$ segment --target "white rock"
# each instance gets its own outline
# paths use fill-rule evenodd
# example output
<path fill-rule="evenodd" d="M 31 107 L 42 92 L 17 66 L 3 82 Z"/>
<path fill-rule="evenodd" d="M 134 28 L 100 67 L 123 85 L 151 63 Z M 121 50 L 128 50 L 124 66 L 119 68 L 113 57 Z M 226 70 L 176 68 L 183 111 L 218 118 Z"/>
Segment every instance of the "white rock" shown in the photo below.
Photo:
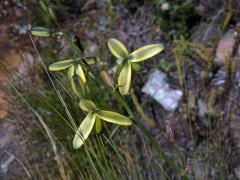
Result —
<path fill-rule="evenodd" d="M 175 110 L 177 108 L 178 104 L 179 101 L 182 95 L 182 91 L 178 90 L 174 90 L 170 88 L 168 83 L 166 81 L 166 75 L 160 71 L 156 70 L 150 75 L 147 82 L 142 89 L 142 93 L 143 92 L 151 96 L 163 106 L 166 110 L 171 111 Z"/>
<path fill-rule="evenodd" d="M 22 34 L 26 34 L 31 28 L 32 27 L 31 24 L 22 25 L 16 24 L 15 23 L 14 28 L 17 29 L 19 34 L 21 35 Z"/>

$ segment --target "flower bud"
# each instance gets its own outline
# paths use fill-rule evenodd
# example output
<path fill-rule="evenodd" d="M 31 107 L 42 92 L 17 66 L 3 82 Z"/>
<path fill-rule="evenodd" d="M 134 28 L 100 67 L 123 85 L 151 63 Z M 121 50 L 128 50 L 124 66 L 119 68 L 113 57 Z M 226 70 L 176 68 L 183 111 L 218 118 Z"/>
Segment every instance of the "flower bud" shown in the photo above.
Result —
<path fill-rule="evenodd" d="M 41 27 L 35 27 L 31 29 L 31 34 L 36 36 L 45 37 L 50 37 L 51 35 L 51 33 L 49 29 Z"/>

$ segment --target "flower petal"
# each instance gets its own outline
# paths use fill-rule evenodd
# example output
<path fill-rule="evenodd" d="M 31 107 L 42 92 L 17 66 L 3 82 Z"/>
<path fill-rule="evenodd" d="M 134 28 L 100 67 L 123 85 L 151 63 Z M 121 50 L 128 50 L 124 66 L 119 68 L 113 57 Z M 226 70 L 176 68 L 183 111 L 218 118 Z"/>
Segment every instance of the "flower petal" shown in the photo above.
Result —
<path fill-rule="evenodd" d="M 81 76 L 81 78 L 85 84 L 86 82 L 86 80 L 84 72 L 81 66 L 81 65 L 78 64 L 77 66 L 76 73 L 80 78 Z"/>
<path fill-rule="evenodd" d="M 71 80 L 74 75 L 74 68 L 75 70 L 74 65 L 71 65 L 68 70 L 68 78 Z"/>
<path fill-rule="evenodd" d="M 72 76 L 74 77 L 70 80 L 72 89 L 75 94 L 79 97 L 84 97 L 86 92 L 85 85 L 81 78 L 80 77 L 75 75 L 76 76 Z"/>
<path fill-rule="evenodd" d="M 128 54 L 128 52 L 126 48 L 123 43 L 122 43 L 116 39 L 112 39 L 114 38 L 108 40 L 108 46 L 113 55 L 119 59 L 123 60 Z"/>
<path fill-rule="evenodd" d="M 83 99 L 79 102 L 79 107 L 84 111 L 88 112 L 92 110 L 96 109 L 96 105 L 94 104 L 95 103 L 89 100 Z"/>
<path fill-rule="evenodd" d="M 117 124 L 122 125 L 128 126 L 132 124 L 132 121 L 128 118 L 116 112 L 108 111 L 104 110 L 100 110 L 96 112 L 97 117 L 98 117 L 103 120 Z"/>
<path fill-rule="evenodd" d="M 162 44 L 152 44 L 144 46 L 143 47 L 136 50 L 129 55 L 132 59 L 129 61 L 134 62 L 139 62 L 147 59 L 150 58 L 159 53 L 162 51 L 163 51 L 164 48 Z"/>
<path fill-rule="evenodd" d="M 96 116 L 96 115 L 90 112 L 83 121 L 77 130 L 73 141 L 73 148 L 76 149 L 80 148 L 88 137 L 90 133 L 91 132 L 95 122 Z"/>
<path fill-rule="evenodd" d="M 35 27 L 31 29 L 31 34 L 37 36 L 43 37 L 47 37 L 51 36 L 51 33 L 49 29 L 42 27 Z"/>
<path fill-rule="evenodd" d="M 96 133 L 99 134 L 100 133 L 102 129 L 102 125 L 103 123 L 101 119 L 97 117 L 96 118 L 96 119 L 94 127 Z"/>
<path fill-rule="evenodd" d="M 131 64 L 130 62 L 126 62 L 123 66 L 121 70 L 118 78 L 118 82 L 119 90 L 122 95 L 126 95 L 128 92 L 130 87 L 131 79 Z"/>
<path fill-rule="evenodd" d="M 73 61 L 74 60 L 64 60 L 62 61 L 61 61 L 54 63 L 49 66 L 49 70 L 52 71 L 57 71 L 65 69 L 72 65 Z"/>

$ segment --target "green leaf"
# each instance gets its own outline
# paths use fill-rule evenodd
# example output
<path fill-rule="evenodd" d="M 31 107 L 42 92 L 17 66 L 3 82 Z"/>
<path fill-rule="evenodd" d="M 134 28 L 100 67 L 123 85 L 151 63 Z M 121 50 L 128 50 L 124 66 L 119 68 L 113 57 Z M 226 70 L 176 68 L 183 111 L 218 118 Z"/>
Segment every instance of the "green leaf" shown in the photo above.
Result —
<path fill-rule="evenodd" d="M 98 110 L 96 113 L 97 117 L 98 117 L 103 120 L 113 123 L 117 124 L 122 125 L 128 126 L 132 124 L 132 121 L 128 118 L 116 112 L 109 111 L 103 110 Z"/>
<path fill-rule="evenodd" d="M 88 112 L 93 110 L 96 109 L 96 105 L 94 104 L 95 103 L 89 100 L 83 99 L 79 102 L 79 107 L 84 111 Z"/>
<path fill-rule="evenodd" d="M 75 50 L 83 54 L 85 50 L 85 46 L 83 42 L 79 37 L 74 35 L 72 40 Z"/>
<path fill-rule="evenodd" d="M 150 58 L 159 53 L 162 51 L 163 51 L 164 48 L 162 44 L 152 44 L 144 46 L 143 47 L 136 50 L 129 55 L 131 57 L 130 61 L 133 62 L 139 62 L 147 59 Z"/>
<path fill-rule="evenodd" d="M 84 72 L 81 66 L 81 65 L 78 64 L 76 69 L 76 73 L 80 78 L 81 76 L 81 78 L 85 84 L 86 82 L 86 80 Z"/>
<path fill-rule="evenodd" d="M 68 70 L 68 77 L 70 81 L 73 77 L 74 75 L 74 68 L 75 70 L 74 65 L 71 65 Z"/>
<path fill-rule="evenodd" d="M 57 71 L 65 69 L 72 65 L 73 61 L 74 60 L 64 60 L 62 61 L 61 61 L 54 63 L 49 66 L 49 70 L 52 71 Z"/>
<path fill-rule="evenodd" d="M 70 82 L 71 82 L 71 86 L 73 91 L 77 96 L 81 98 L 82 97 L 84 97 L 86 92 L 85 85 L 85 84 L 79 76 L 74 75 Z"/>
<path fill-rule="evenodd" d="M 35 27 L 31 29 L 31 34 L 36 36 L 45 37 L 50 37 L 51 35 L 51 33 L 49 29 L 42 27 Z"/>
<path fill-rule="evenodd" d="M 96 118 L 96 119 L 94 127 L 96 133 L 99 134 L 101 132 L 102 128 L 102 122 L 103 124 L 102 120 L 97 117 Z"/>
<path fill-rule="evenodd" d="M 96 115 L 90 112 L 83 121 L 77 130 L 73 141 L 73 148 L 76 149 L 80 148 L 88 137 L 90 133 L 91 132 L 95 122 L 96 116 Z"/>
<path fill-rule="evenodd" d="M 41 1 L 43 0 L 39 1 L 39 4 L 40 6 L 43 10 L 44 11 L 47 13 L 47 7 L 43 1 Z"/>
<path fill-rule="evenodd" d="M 125 62 L 125 63 L 122 68 L 122 70 L 121 70 L 118 78 L 118 82 L 119 90 L 122 95 L 126 95 L 128 92 L 130 87 L 131 79 L 131 63 L 129 62 Z"/>
<path fill-rule="evenodd" d="M 126 48 L 123 43 L 122 43 L 116 39 L 109 39 L 108 42 L 108 46 L 113 55 L 119 59 L 123 60 L 128 54 L 128 52 Z"/>
<path fill-rule="evenodd" d="M 50 7 L 49 6 L 48 11 L 49 15 L 52 19 L 53 20 L 57 20 L 56 16 L 52 8 Z"/>

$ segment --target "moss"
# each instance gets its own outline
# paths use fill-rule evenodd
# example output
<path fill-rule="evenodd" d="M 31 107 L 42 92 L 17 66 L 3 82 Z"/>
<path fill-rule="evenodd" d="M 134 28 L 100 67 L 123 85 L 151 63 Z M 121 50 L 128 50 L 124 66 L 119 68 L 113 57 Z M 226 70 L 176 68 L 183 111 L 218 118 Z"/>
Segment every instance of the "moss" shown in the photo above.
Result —
<path fill-rule="evenodd" d="M 187 37 L 190 35 L 189 31 L 200 19 L 200 18 L 197 13 L 196 9 L 196 5 L 193 1 L 189 0 L 180 0 L 166 1 L 168 0 L 163 1 L 155 0 L 156 8 L 156 21 L 160 26 L 163 31 L 168 33 L 168 35 L 172 37 L 175 36 L 183 35 L 183 36 Z M 164 9 L 163 6 L 164 3 L 168 4 L 168 8 Z"/>

